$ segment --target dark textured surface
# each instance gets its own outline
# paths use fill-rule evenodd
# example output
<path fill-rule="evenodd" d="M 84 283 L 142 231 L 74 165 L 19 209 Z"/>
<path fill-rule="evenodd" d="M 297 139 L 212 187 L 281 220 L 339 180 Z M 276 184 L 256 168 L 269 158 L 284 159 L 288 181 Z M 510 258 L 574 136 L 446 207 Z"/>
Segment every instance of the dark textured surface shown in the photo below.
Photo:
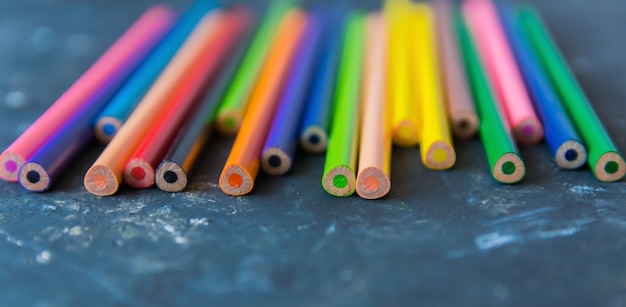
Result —
<path fill-rule="evenodd" d="M 551 161 L 546 145 L 521 149 L 528 168 L 526 180 L 515 186 L 498 185 L 490 177 L 480 141 L 457 142 L 458 164 L 449 172 L 430 172 L 421 165 L 417 150 L 394 150 L 391 194 L 381 201 L 365 201 L 355 197 L 340 200 L 327 195 L 320 186 L 323 156 L 298 155 L 293 173 L 280 179 L 261 175 L 251 196 L 229 198 L 216 185 L 232 141 L 220 139 L 211 142 L 187 192 L 172 195 L 155 190 L 136 191 L 124 189 L 114 197 L 96 198 L 83 190 L 82 177 L 102 147 L 94 144 L 46 194 L 28 194 L 15 184 L 0 182 L 0 305 L 19 306 L 168 304 L 173 305 L 275 304 L 288 306 L 357 305 L 408 305 L 533 306 L 537 305 L 626 306 L 626 215 L 624 182 L 605 184 L 596 181 L 588 170 L 559 171 Z M 100 55 L 151 1 L 121 1 L 1 0 L 0 5 L 0 150 L 4 149 Z M 623 101 L 626 96 L 626 2 L 621 0 L 589 1 L 535 1 L 620 150 L 626 150 L 626 106 Z M 181 9 L 188 2 L 172 4 Z"/>

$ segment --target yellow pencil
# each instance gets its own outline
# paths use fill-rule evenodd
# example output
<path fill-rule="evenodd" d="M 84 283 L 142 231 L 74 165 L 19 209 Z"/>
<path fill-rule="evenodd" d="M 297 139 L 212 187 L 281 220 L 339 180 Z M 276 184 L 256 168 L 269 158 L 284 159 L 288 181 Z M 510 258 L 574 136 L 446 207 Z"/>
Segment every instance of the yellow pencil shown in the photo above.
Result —
<path fill-rule="evenodd" d="M 388 77 L 387 82 L 388 92 L 387 96 L 393 109 L 392 116 L 393 142 L 399 146 L 409 147 L 418 145 L 420 138 L 418 108 L 418 100 L 411 96 L 411 85 L 409 65 L 409 33 L 410 17 L 407 13 L 406 8 L 411 4 L 405 0 L 390 0 L 385 3 L 385 14 L 389 24 L 388 49 Z"/>
<path fill-rule="evenodd" d="M 414 60 L 411 64 L 412 72 L 416 82 L 414 87 L 417 91 L 420 108 L 419 112 L 422 132 L 420 143 L 422 160 L 425 166 L 431 169 L 438 170 L 450 169 L 455 163 L 456 155 L 452 143 L 451 133 L 446 110 L 442 96 L 442 88 L 440 82 L 435 36 L 434 19 L 431 7 L 427 4 L 414 4 L 410 11 L 412 23 L 411 27 L 413 38 L 409 40 L 412 44 L 409 48 Z"/>

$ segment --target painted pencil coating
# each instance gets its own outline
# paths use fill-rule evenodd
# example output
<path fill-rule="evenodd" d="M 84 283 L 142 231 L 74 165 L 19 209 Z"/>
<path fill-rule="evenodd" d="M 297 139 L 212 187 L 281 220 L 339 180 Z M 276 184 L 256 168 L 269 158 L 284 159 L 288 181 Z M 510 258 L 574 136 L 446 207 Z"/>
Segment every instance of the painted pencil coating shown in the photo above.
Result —
<path fill-rule="evenodd" d="M 282 175 L 290 170 L 297 147 L 298 128 L 305 100 L 305 96 L 321 34 L 321 20 L 313 13 L 309 18 L 305 31 L 297 49 L 294 60 L 287 79 L 282 96 L 261 155 L 261 165 L 264 171 L 271 175 Z"/>
<path fill-rule="evenodd" d="M 178 131 L 194 108 L 204 89 L 216 71 L 221 61 L 225 59 L 227 53 L 242 31 L 247 25 L 250 13 L 246 9 L 240 8 L 223 14 L 216 22 L 216 30 L 212 32 L 210 36 L 205 38 L 201 53 L 203 56 L 196 60 L 193 66 L 181 79 L 178 86 L 170 94 L 166 106 L 155 120 L 153 126 L 138 146 L 133 154 L 129 159 L 124 171 L 124 181 L 130 186 L 136 188 L 147 188 L 153 185 L 155 178 L 155 169 L 163 159 Z"/>
<path fill-rule="evenodd" d="M 102 95 L 102 93 L 113 93 L 140 63 L 166 33 L 174 21 L 174 15 L 171 10 L 163 6 L 155 6 L 146 11 L 89 69 L 49 108 L 19 137 L 0 155 L 0 178 L 4 180 L 14 182 L 18 180 L 18 172 L 23 163 L 30 158 L 47 139 L 56 131 L 81 107 L 87 107 L 99 110 L 104 107 L 105 100 L 91 98 L 95 95 Z M 115 82 L 107 82 L 107 80 L 115 80 Z"/>
<path fill-rule="evenodd" d="M 248 194 L 252 189 L 260 167 L 260 156 L 263 144 L 268 132 L 277 105 L 280 91 L 283 86 L 289 66 L 308 20 L 306 13 L 299 9 L 292 9 L 285 16 L 281 22 L 274 44 L 271 49 L 267 61 L 262 70 L 258 81 L 250 99 L 250 109 L 246 114 L 245 119 L 237 136 L 225 166 L 220 176 L 219 184 L 223 192 L 229 195 L 238 196 Z"/>
<path fill-rule="evenodd" d="M 251 20 L 252 25 L 246 29 L 233 54 L 221 70 L 216 80 L 212 82 L 206 97 L 193 115 L 189 122 L 178 134 L 164 160 L 156 170 L 155 181 L 157 186 L 162 190 L 168 192 L 178 192 L 183 190 L 187 187 L 189 173 L 198 156 L 211 134 L 216 111 L 242 60 L 253 38 L 255 21 Z"/>
<path fill-rule="evenodd" d="M 88 143 L 92 140 L 93 130 L 91 126 L 91 119 L 94 115 L 93 115 L 86 120 L 82 120 L 76 117 L 69 121 L 63 126 L 27 161 L 24 164 L 20 170 L 18 183 L 27 190 L 34 192 L 43 192 L 48 190 L 65 169 Z"/>
<path fill-rule="evenodd" d="M 415 77 L 417 91 L 420 103 L 421 127 L 422 134 L 420 147 L 422 161 L 426 167 L 436 170 L 443 170 L 451 168 L 456 163 L 456 154 L 453 146 L 446 109 L 443 101 L 438 64 L 433 15 L 430 7 L 426 4 L 415 4 L 411 14 L 413 25 L 414 42 L 410 50 L 414 57 L 413 70 Z"/>
<path fill-rule="evenodd" d="M 594 174 L 601 181 L 609 182 L 621 180 L 626 174 L 626 164 L 621 153 L 617 149 L 595 112 L 589 101 L 573 75 L 570 71 L 568 66 L 537 13 L 529 8 L 525 7 L 520 9 L 519 18 L 519 23 L 534 49 L 560 97 L 574 124 L 588 149 L 588 163 Z"/>
<path fill-rule="evenodd" d="M 366 199 L 378 199 L 388 194 L 391 187 L 390 175 L 392 134 L 389 107 L 386 102 L 386 41 L 387 29 L 386 22 L 383 16 L 379 14 L 373 14 L 368 17 L 367 24 L 367 47 L 365 53 L 363 92 L 363 116 L 361 124 L 360 147 L 359 152 L 358 173 L 356 181 L 356 191 L 359 196 Z"/>
<path fill-rule="evenodd" d="M 328 136 L 330 129 L 331 115 L 333 96 L 337 74 L 337 66 L 341 49 L 341 44 L 343 37 L 343 31 L 336 30 L 342 28 L 343 22 L 343 14 L 337 13 L 330 16 L 325 16 L 324 21 L 324 28 L 322 38 L 322 47 L 320 53 L 318 62 L 315 69 L 307 96 L 302 121 L 300 139 L 300 144 L 303 149 L 311 153 L 321 153 L 325 151 L 328 143 Z"/>
<path fill-rule="evenodd" d="M 167 35 L 154 50 L 142 63 L 119 90 L 108 105 L 102 111 L 96 118 L 95 136 L 102 142 L 109 142 L 134 108 L 174 55 L 198 22 L 206 13 L 218 4 L 212 0 L 196 0 L 183 16 L 182 16 Z"/>
<path fill-rule="evenodd" d="M 178 85 L 181 78 L 193 67 L 195 60 L 202 56 L 202 46 L 205 39 L 214 29 L 214 23 L 220 12 L 216 10 L 207 14 L 197 26 L 157 80 L 146 94 L 128 119 L 87 172 L 84 178 L 84 187 L 91 193 L 98 196 L 111 196 L 117 191 L 122 180 L 124 166 L 143 138 L 148 132 L 155 118 L 163 108 L 169 96 Z"/>
<path fill-rule="evenodd" d="M 109 101 L 112 95 L 107 89 L 111 85 L 107 85 L 99 88 L 90 99 L 96 101 L 87 101 L 85 106 L 77 110 L 76 113 L 65 122 L 26 162 L 21 168 L 18 180 L 21 186 L 27 190 L 35 192 L 42 192 L 48 190 L 51 185 L 85 145 L 87 145 L 92 138 L 93 134 L 93 120 L 100 111 L 100 108 L 90 107 L 95 104 L 102 103 L 97 101 Z M 104 81 L 111 84 L 117 82 L 117 76 Z"/>
<path fill-rule="evenodd" d="M 464 15 L 467 19 L 470 30 L 476 40 L 477 47 L 480 51 L 481 58 L 485 64 L 499 102 L 507 117 L 507 122 L 511 127 L 512 132 L 515 138 L 520 144 L 529 145 L 538 143 L 543 137 L 543 128 L 534 111 L 513 56 L 505 37 L 495 8 L 491 0 L 466 0 L 462 6 Z"/>
<path fill-rule="evenodd" d="M 467 69 L 473 95 L 481 121 L 479 129 L 479 133 L 483 142 L 491 172 L 493 176 L 497 181 L 509 184 L 519 182 L 525 175 L 525 166 L 519 155 L 516 145 L 513 140 L 508 126 L 505 123 L 504 115 L 501 111 L 495 95 L 492 92 L 491 86 L 479 58 L 476 48 L 473 43 L 468 29 L 459 13 L 455 14 L 455 25 L 458 31 Z"/>
<path fill-rule="evenodd" d="M 217 112 L 216 125 L 218 131 L 222 134 L 232 136 L 236 134 L 239 130 L 250 100 L 254 87 L 275 38 L 277 29 L 285 13 L 293 4 L 291 0 L 278 0 L 272 2 L 248 51 Z"/>
<path fill-rule="evenodd" d="M 441 75 L 449 119 L 451 124 L 453 134 L 459 138 L 469 138 L 475 135 L 479 126 L 479 121 L 469 89 L 465 68 L 459 53 L 458 38 L 452 26 L 451 14 L 452 8 L 450 1 L 446 0 L 436 0 L 433 6 L 435 16 L 437 40 L 440 54 L 439 61 L 442 71 Z"/>
<path fill-rule="evenodd" d="M 411 26 L 411 19 L 408 13 L 410 9 L 411 4 L 404 0 L 391 0 L 386 3 L 385 12 L 389 21 L 389 30 L 390 34 L 388 37 L 389 49 L 388 56 L 389 64 L 388 81 L 387 79 L 389 89 L 388 98 L 393 107 L 392 117 L 393 137 L 394 144 L 406 147 L 410 147 L 418 145 L 421 133 L 420 127 L 419 100 L 414 97 L 411 88 L 409 44 L 410 40 L 409 33 Z"/>
<path fill-rule="evenodd" d="M 586 149 L 576 131 L 552 86 L 538 60 L 532 52 L 528 41 L 523 37 L 517 24 L 517 14 L 512 6 L 502 3 L 497 6 L 501 19 L 502 24 L 520 68 L 526 84 L 533 98 L 534 105 L 544 125 L 545 135 L 546 140 L 558 166 L 567 169 L 573 169 L 578 168 L 585 164 L 587 155 Z"/>
<path fill-rule="evenodd" d="M 363 48 L 365 40 L 364 13 L 354 12 L 349 15 L 346 27 L 346 32 L 340 62 L 337 87 L 335 94 L 334 111 L 332 122 L 332 128 L 329 139 L 322 182 L 324 189 L 333 196 L 344 197 L 352 195 L 356 188 L 356 168 L 358 149 L 360 110 L 359 104 L 361 84 L 361 76 L 363 61 Z"/>

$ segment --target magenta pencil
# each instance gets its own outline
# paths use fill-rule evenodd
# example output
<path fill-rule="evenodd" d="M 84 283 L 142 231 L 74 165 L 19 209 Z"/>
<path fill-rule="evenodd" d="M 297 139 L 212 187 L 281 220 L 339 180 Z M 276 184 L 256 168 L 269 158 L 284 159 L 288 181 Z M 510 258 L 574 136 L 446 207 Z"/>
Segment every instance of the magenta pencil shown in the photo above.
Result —
<path fill-rule="evenodd" d="M 106 100 L 92 98 L 96 96 L 109 97 L 134 70 L 171 28 L 175 20 L 175 15 L 170 9 L 159 4 L 147 10 L 111 48 L 96 62 L 49 108 L 17 139 L 0 155 L 0 178 L 7 181 L 14 182 L 18 180 L 18 172 L 22 165 L 71 117 L 81 108 L 101 109 L 106 104 Z"/>
<path fill-rule="evenodd" d="M 538 143 L 543 138 L 544 132 L 543 127 L 534 111 L 528 94 L 525 88 L 522 77 L 516 65 L 515 59 L 506 38 L 496 10 L 491 0 L 468 0 L 463 3 L 463 13 L 480 52 L 482 61 L 486 64 L 489 77 L 508 120 L 508 124 L 517 142 L 527 145 Z"/>

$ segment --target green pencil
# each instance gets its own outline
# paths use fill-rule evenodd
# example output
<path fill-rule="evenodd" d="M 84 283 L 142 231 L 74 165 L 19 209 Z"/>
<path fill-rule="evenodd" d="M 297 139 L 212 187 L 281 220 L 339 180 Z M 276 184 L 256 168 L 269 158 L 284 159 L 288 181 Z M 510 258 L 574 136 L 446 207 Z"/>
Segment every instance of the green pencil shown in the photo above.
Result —
<path fill-rule="evenodd" d="M 545 69 L 553 85 L 559 94 L 564 105 L 588 150 L 588 163 L 594 174 L 601 181 L 609 182 L 621 180 L 626 175 L 626 163 L 609 136 L 593 109 L 586 96 L 574 77 L 548 32 L 541 21 L 539 15 L 530 7 L 520 7 L 518 21 Z"/>
<path fill-rule="evenodd" d="M 475 46 L 472 41 L 467 26 L 457 10 L 455 13 L 455 20 L 460 39 L 469 78 L 474 98 L 480 119 L 479 133 L 483 142 L 493 177 L 500 182 L 509 184 L 519 182 L 525 175 L 525 166 L 519 154 L 513 138 L 504 121 L 505 120 L 494 95 L 481 63 Z"/>
<path fill-rule="evenodd" d="M 334 109 L 332 123 L 327 150 L 322 185 L 329 194 L 340 197 L 351 196 L 355 191 L 356 171 L 358 145 L 360 92 L 361 78 L 365 37 L 365 16 L 361 13 L 354 12 L 349 15 L 345 31 L 346 31 L 340 63 L 336 90 L 334 98 Z"/>
<path fill-rule="evenodd" d="M 245 113 L 251 92 L 274 39 L 279 24 L 287 10 L 293 6 L 293 1 L 289 0 L 281 0 L 279 1 L 272 1 L 270 6 L 267 11 L 258 31 L 241 65 L 228 89 L 220 106 L 217 112 L 216 125 L 217 129 L 221 134 L 230 136 L 235 135 L 238 131 Z"/>

